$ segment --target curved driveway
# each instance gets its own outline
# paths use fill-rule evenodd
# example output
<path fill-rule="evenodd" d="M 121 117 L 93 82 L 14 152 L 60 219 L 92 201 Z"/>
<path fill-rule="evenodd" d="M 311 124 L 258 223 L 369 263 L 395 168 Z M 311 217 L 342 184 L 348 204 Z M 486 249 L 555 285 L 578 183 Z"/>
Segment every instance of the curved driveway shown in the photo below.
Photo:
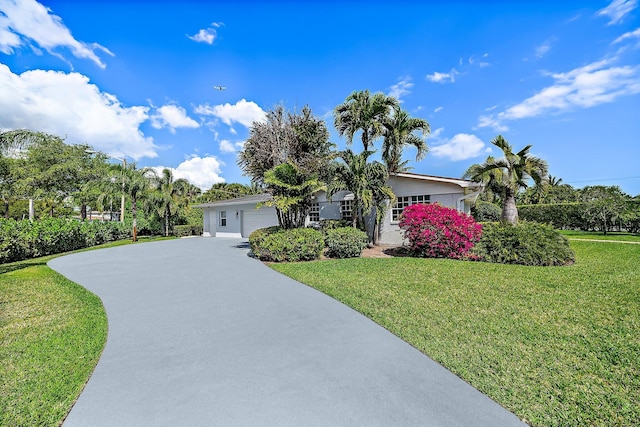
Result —
<path fill-rule="evenodd" d="M 63 425 L 67 426 L 472 426 L 523 426 L 518 418 L 403 341 L 350 308 L 313 289 L 285 277 L 247 256 L 246 242 L 240 239 L 192 238 L 140 244 L 79 253 L 50 260 L 49 266 L 102 298 L 108 317 L 109 331 L 106 348 L 88 384 Z"/>

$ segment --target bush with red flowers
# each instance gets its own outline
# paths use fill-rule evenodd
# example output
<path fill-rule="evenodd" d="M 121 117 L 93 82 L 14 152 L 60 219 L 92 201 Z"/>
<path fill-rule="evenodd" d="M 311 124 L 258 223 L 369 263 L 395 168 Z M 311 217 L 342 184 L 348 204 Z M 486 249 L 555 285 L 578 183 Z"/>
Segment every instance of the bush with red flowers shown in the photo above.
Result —
<path fill-rule="evenodd" d="M 404 236 L 409 242 L 409 248 L 415 256 L 460 259 L 466 258 L 473 247 L 480 239 L 482 234 L 482 226 L 470 216 L 454 209 L 445 207 L 438 204 L 413 204 L 404 209 L 399 225 L 404 231 Z"/>

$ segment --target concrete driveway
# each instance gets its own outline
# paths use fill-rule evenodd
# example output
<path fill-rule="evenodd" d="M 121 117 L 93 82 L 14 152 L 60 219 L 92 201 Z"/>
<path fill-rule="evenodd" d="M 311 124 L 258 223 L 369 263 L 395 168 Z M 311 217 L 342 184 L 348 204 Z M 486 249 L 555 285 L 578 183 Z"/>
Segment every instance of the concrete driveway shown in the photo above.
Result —
<path fill-rule="evenodd" d="M 108 315 L 109 331 L 106 348 L 87 386 L 63 425 L 67 426 L 442 426 L 523 426 L 518 418 L 400 339 L 353 310 L 327 296 L 271 270 L 259 261 L 249 257 L 245 239 L 192 238 L 131 245 L 69 255 L 51 260 L 48 266 L 101 297 Z"/>

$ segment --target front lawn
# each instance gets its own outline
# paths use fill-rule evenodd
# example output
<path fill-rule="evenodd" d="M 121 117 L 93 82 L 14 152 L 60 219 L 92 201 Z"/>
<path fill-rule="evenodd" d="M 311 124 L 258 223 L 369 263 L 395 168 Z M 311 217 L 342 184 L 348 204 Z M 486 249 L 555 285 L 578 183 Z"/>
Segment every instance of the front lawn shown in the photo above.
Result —
<path fill-rule="evenodd" d="M 273 264 L 273 268 L 329 295 L 354 308 L 427 354 L 522 418 L 536 426 L 569 425 L 640 425 L 640 245 L 572 241 L 571 245 L 576 254 L 576 264 L 565 267 L 531 267 L 433 259 L 398 258 L 329 260 L 303 263 Z"/>
<path fill-rule="evenodd" d="M 600 232 L 593 232 L 573 230 L 560 230 L 560 233 L 564 235 L 570 239 L 582 239 L 605 240 L 619 241 L 634 242 L 640 243 L 640 234 L 636 234 L 624 232 L 608 232 L 606 235 Z"/>

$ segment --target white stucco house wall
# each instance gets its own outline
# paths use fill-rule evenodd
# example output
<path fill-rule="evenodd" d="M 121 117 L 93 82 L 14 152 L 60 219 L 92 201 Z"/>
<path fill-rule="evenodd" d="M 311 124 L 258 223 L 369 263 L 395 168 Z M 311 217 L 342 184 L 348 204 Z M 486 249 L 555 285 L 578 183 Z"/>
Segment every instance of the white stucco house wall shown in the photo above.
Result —
<path fill-rule="evenodd" d="M 481 184 L 466 180 L 409 173 L 397 173 L 390 176 L 388 183 L 397 198 L 397 202 L 388 209 L 385 217 L 380 225 L 378 243 L 383 244 L 398 245 L 403 243 L 403 234 L 398 225 L 399 217 L 405 207 L 417 203 L 439 203 L 444 206 L 453 208 L 466 213 L 470 213 L 470 209 L 482 189 Z M 256 208 L 257 204 L 270 199 L 270 194 L 256 195 L 196 205 L 194 207 L 203 208 L 203 235 L 215 237 L 248 237 L 254 230 L 278 224 L 275 208 L 269 207 Z M 351 219 L 353 194 L 348 192 L 336 193 L 330 202 L 323 190 L 316 194 L 309 216 L 307 218 L 307 224 L 326 219 Z M 373 222 L 371 217 L 368 226 L 371 230 Z"/>

